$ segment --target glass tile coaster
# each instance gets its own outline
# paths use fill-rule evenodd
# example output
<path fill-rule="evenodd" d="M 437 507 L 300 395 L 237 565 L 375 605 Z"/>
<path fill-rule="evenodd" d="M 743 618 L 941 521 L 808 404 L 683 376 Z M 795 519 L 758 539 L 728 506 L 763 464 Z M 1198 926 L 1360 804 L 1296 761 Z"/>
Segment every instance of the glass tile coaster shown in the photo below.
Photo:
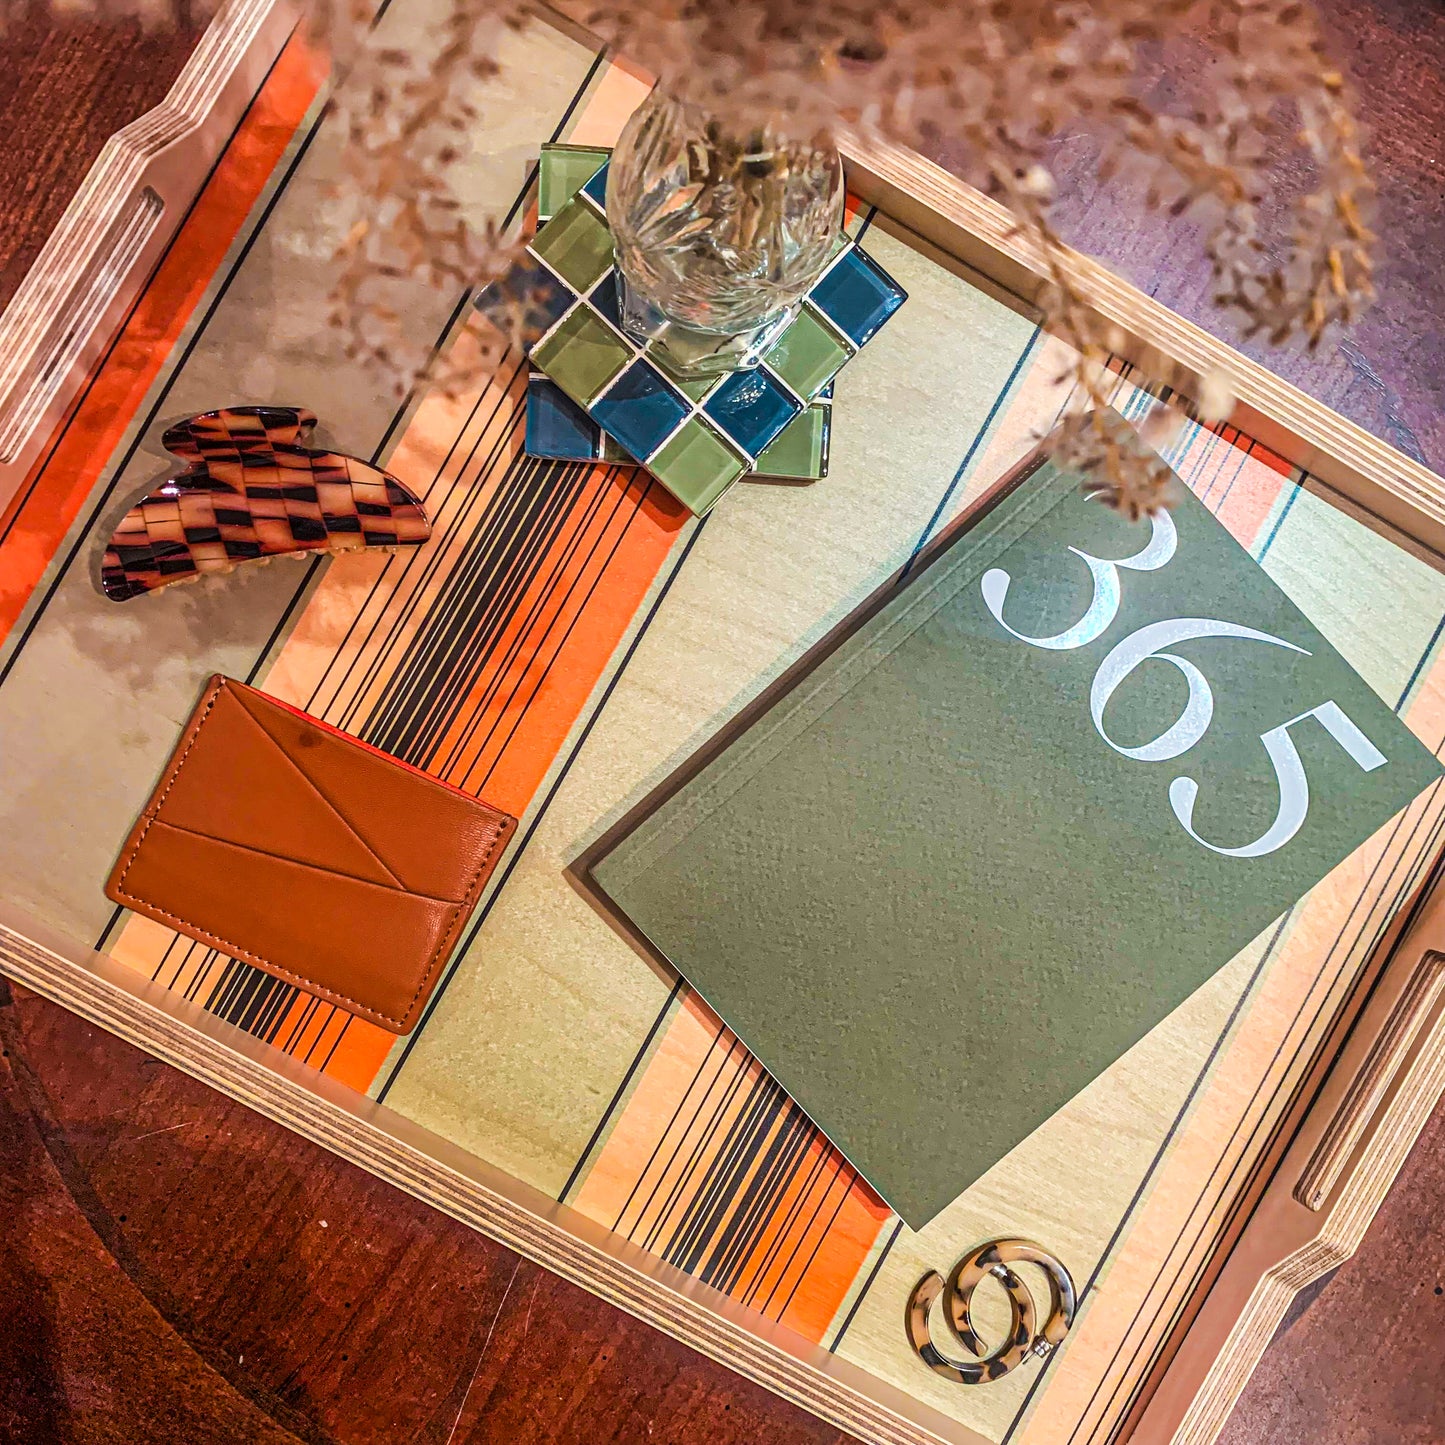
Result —
<path fill-rule="evenodd" d="M 601 426 L 543 373 L 534 369 L 529 376 L 526 406 L 524 452 L 538 459 L 637 465 L 636 459 L 603 430 Z M 831 387 L 790 422 L 772 443 L 759 455 L 753 469 L 744 479 L 814 482 L 827 476 L 832 420 Z"/>
<path fill-rule="evenodd" d="M 598 150 L 548 146 L 543 153 L 546 207 L 560 206 L 539 228 L 521 268 L 555 273 L 557 295 L 571 298 L 569 307 L 529 350 L 531 361 L 600 429 L 699 515 L 747 472 L 791 478 L 826 466 L 831 408 L 809 417 L 838 371 L 906 299 L 906 294 L 844 234 L 828 268 L 762 366 L 716 379 L 684 381 L 669 375 L 659 353 L 626 337 L 617 324 L 617 282 L 605 212 L 606 160 L 592 170 Z M 540 447 L 576 446 L 589 460 L 605 454 L 605 444 L 575 423 L 566 427 L 549 411 L 529 433 Z M 506 328 L 516 302 L 510 276 L 486 288 L 477 298 L 477 307 Z M 786 430 L 791 436 L 775 453 L 770 450 Z M 529 293 L 543 289 L 533 279 Z"/>
<path fill-rule="evenodd" d="M 635 458 L 552 381 L 534 368 L 529 377 L 524 448 L 528 455 L 548 460 L 598 461 L 635 464 Z M 804 482 L 826 477 L 832 423 L 831 386 L 826 387 L 759 456 L 751 477 Z M 543 224 L 605 166 L 611 151 L 605 148 L 546 143 L 541 150 L 538 185 L 538 220 Z M 793 359 L 776 367 L 795 387 L 810 386 L 815 378 L 799 368 L 817 365 L 819 356 L 831 359 L 842 347 L 821 323 L 800 327 L 793 339 Z M 594 288 L 589 299 L 608 321 L 621 327 L 615 269 Z M 717 383 L 718 378 L 688 379 L 668 378 L 689 400 L 701 402 Z"/>

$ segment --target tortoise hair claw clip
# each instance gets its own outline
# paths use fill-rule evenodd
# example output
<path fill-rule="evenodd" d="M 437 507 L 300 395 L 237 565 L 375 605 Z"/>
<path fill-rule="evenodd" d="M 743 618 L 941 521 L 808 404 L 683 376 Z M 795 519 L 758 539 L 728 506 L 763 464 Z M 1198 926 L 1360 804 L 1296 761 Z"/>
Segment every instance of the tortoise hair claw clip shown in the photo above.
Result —
<path fill-rule="evenodd" d="M 316 425 L 316 415 L 303 407 L 239 406 L 198 414 L 166 430 L 161 441 L 168 451 L 191 464 L 183 474 L 167 479 L 128 510 L 111 538 L 102 563 L 102 587 L 107 597 L 120 603 L 170 585 L 280 556 L 410 547 L 427 541 L 431 528 L 420 501 L 394 477 L 363 459 L 307 446 L 305 436 Z"/>

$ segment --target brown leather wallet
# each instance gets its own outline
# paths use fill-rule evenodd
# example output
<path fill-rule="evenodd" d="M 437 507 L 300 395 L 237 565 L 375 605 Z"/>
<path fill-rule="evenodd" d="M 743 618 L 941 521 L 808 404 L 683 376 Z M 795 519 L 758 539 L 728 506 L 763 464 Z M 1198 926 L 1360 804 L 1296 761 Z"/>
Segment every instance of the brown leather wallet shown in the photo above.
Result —
<path fill-rule="evenodd" d="M 467 918 L 516 825 L 516 819 L 273 698 L 225 677 L 215 675 L 204 693 L 154 794 L 127 842 L 104 891 L 116 902 L 400 1034 L 413 1029 Z"/>

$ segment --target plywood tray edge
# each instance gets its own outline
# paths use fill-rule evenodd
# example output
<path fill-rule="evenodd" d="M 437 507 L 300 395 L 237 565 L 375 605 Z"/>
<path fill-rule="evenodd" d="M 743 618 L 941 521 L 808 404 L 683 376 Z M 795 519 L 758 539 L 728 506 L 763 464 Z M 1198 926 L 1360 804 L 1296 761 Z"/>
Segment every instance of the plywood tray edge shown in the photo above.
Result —
<path fill-rule="evenodd" d="M 981 1437 L 778 1325 L 760 1332 L 756 1318 L 739 1304 L 568 1208 L 472 1157 L 462 1149 L 153 984 L 101 954 L 81 958 L 79 947 L 12 913 L 0 922 L 0 973 L 427 1203 L 871 1445 L 989 1445 Z"/>
<path fill-rule="evenodd" d="M 288 0 L 228 0 L 216 14 L 164 100 L 110 137 L 0 318 L 0 511 L 21 486 L 153 269 L 297 22 Z"/>

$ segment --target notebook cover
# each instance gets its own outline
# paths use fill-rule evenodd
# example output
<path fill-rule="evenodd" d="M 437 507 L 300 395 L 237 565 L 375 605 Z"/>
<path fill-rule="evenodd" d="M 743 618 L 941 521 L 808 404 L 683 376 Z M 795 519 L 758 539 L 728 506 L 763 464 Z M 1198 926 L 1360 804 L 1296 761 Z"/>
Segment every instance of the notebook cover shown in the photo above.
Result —
<path fill-rule="evenodd" d="M 414 1027 L 445 962 L 513 830 L 515 819 L 255 689 L 216 675 L 205 691 L 152 798 L 134 828 L 105 888 L 110 899 L 400 1034 Z"/>
<path fill-rule="evenodd" d="M 919 1228 L 1153 1027 L 1442 772 L 1432 756 L 1201 503 L 1181 485 L 1173 512 L 1132 524 L 1081 493 L 1079 480 L 1036 455 L 951 528 L 906 575 L 892 580 L 573 865 L 580 883 L 636 942 L 680 971 L 904 1220 Z"/>

